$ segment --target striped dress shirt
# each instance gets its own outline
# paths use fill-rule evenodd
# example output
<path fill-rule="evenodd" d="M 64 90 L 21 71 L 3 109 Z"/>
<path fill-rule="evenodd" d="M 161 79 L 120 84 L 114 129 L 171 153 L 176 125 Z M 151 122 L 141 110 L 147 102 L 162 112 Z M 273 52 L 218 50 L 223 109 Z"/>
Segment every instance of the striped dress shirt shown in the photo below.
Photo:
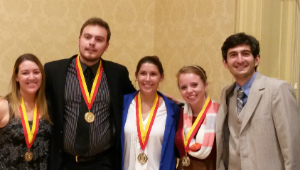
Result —
<path fill-rule="evenodd" d="M 95 114 L 95 120 L 90 125 L 90 137 L 89 150 L 84 156 L 90 156 L 98 154 L 114 145 L 113 139 L 114 131 L 110 110 L 110 100 L 109 89 L 105 72 L 104 73 L 104 69 L 101 80 L 95 100 L 91 109 L 91 112 Z M 75 57 L 68 67 L 66 79 L 64 99 L 65 103 L 64 110 L 64 151 L 72 155 L 76 155 L 75 152 L 75 141 L 77 125 L 82 94 L 77 76 L 75 64 Z M 95 76 L 98 68 L 99 64 L 98 62 L 96 65 L 92 66 L 92 70 Z M 84 72 L 87 67 L 81 61 L 82 68 Z"/>

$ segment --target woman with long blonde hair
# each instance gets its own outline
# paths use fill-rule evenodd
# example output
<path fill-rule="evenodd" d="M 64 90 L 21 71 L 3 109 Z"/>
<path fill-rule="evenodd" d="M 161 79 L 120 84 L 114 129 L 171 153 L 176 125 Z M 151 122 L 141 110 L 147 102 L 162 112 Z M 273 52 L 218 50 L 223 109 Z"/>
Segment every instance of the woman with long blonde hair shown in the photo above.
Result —
<path fill-rule="evenodd" d="M 45 96 L 45 76 L 42 64 L 36 56 L 32 54 L 22 54 L 16 61 L 13 70 L 11 81 L 11 92 L 4 97 L 0 98 L 0 169 L 31 169 L 29 170 L 38 169 L 47 169 L 47 164 L 49 141 L 51 130 L 51 123 L 48 112 L 47 104 Z"/>

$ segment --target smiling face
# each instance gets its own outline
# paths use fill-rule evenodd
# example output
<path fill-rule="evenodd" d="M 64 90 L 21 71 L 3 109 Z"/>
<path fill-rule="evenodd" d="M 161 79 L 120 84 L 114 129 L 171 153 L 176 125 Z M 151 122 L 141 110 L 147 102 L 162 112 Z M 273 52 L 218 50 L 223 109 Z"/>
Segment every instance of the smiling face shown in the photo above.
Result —
<path fill-rule="evenodd" d="M 245 83 L 252 77 L 255 72 L 255 67 L 259 65 L 260 57 L 258 54 L 255 58 L 251 52 L 250 46 L 246 44 L 242 44 L 236 46 L 232 48 L 229 48 L 227 54 L 227 61 L 223 60 L 223 63 L 226 68 L 228 68 L 231 73 L 235 78 L 237 83 L 242 86 Z"/>
<path fill-rule="evenodd" d="M 161 74 L 160 73 L 156 65 L 155 65 L 151 63 L 143 63 L 140 68 L 136 74 L 136 79 L 137 79 L 140 90 L 141 93 L 148 94 L 146 93 L 150 94 L 157 93 L 158 85 L 159 87 L 159 82 L 163 79 L 163 75 Z"/>
<path fill-rule="evenodd" d="M 27 60 L 25 60 L 19 65 L 16 80 L 19 84 L 20 88 L 20 92 L 22 96 L 27 95 L 36 94 L 40 87 L 42 82 L 42 74 L 38 66 L 35 62 Z"/>
<path fill-rule="evenodd" d="M 85 64 L 89 66 L 96 64 L 99 60 L 108 47 L 109 46 L 109 42 L 107 42 L 107 30 L 103 27 L 96 25 L 87 25 L 83 30 L 81 35 L 79 37 L 79 42 L 80 60 Z"/>
<path fill-rule="evenodd" d="M 178 84 L 180 92 L 184 100 L 193 108 L 203 107 L 202 106 L 206 98 L 206 94 L 207 84 L 204 84 L 199 75 L 192 73 L 183 73 L 179 75 L 178 76 Z"/>

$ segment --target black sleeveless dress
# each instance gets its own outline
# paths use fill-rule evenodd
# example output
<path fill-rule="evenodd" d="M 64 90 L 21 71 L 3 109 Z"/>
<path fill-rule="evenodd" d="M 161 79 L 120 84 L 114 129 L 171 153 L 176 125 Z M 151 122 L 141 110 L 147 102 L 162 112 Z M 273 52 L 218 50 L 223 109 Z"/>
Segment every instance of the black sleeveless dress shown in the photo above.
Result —
<path fill-rule="evenodd" d="M 11 120 L 6 126 L 0 129 L 0 170 L 47 170 L 47 163 L 49 148 L 49 140 L 51 132 L 51 125 L 46 121 L 39 119 L 39 126 L 37 134 L 31 149 L 33 153 L 33 160 L 30 162 L 26 162 L 24 158 L 24 154 L 26 153 L 28 149 L 25 140 L 21 119 L 17 118 Z M 30 129 L 33 122 L 29 121 Z"/>

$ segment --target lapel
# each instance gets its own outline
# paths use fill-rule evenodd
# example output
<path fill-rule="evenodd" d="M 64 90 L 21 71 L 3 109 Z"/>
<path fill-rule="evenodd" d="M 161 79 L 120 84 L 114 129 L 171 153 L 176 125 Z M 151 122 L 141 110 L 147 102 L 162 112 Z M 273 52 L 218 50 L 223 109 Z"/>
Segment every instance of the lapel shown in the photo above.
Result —
<path fill-rule="evenodd" d="M 174 123 L 175 123 L 174 117 L 175 113 L 171 103 L 170 100 L 165 97 L 162 93 L 158 92 L 159 95 L 163 97 L 166 107 L 167 111 L 167 115 L 165 128 L 163 142 L 162 146 L 161 157 L 160 161 L 162 164 L 162 161 L 166 158 L 164 158 L 167 153 L 166 154 L 167 145 L 171 143 L 169 143 L 170 132 L 172 128 Z M 162 165 L 161 163 L 160 168 Z M 173 138 L 172 140 L 174 140 Z"/>
<path fill-rule="evenodd" d="M 122 156 L 124 152 L 124 147 L 125 141 L 124 143 L 125 137 L 124 131 L 126 120 L 127 120 L 128 110 L 131 103 L 134 98 L 138 92 L 138 91 L 135 92 L 124 96 L 124 100 L 122 116 L 122 120 L 121 135 L 121 140 Z M 122 157 L 122 163 L 123 161 L 123 155 Z M 123 168 L 123 163 L 122 165 L 122 170 Z"/>
<path fill-rule="evenodd" d="M 60 116 L 59 115 L 60 124 L 63 125 L 64 105 L 64 101 L 65 87 L 67 71 L 69 65 L 73 58 L 74 58 L 78 55 L 76 55 L 67 60 L 63 60 L 63 62 L 60 62 L 58 68 L 57 67 L 56 72 L 55 76 L 56 76 L 54 83 L 54 87 L 56 87 L 55 93 L 56 92 L 57 92 L 56 97 L 56 101 L 58 108 L 58 112 Z"/>
<path fill-rule="evenodd" d="M 106 75 L 108 84 L 111 101 L 112 106 L 114 106 L 115 102 L 115 100 L 114 100 L 117 96 L 114 95 L 114 92 L 117 92 L 117 86 L 116 88 L 117 83 L 114 81 L 116 80 L 113 67 L 109 66 L 109 63 L 101 58 L 101 60 L 103 64 L 103 68 Z M 116 107 L 112 107 L 113 109 Z"/>
<path fill-rule="evenodd" d="M 243 110 L 245 115 L 244 116 L 241 127 L 240 131 L 240 135 L 252 116 L 257 106 L 264 91 L 265 87 L 265 81 L 264 76 L 263 76 L 260 74 L 258 72 L 253 83 L 250 89 L 250 90 L 245 110 Z"/>
<path fill-rule="evenodd" d="M 128 110 L 130 105 L 132 101 L 132 99 L 133 101 L 135 97 L 139 91 L 137 91 L 135 92 L 124 96 L 124 102 L 123 107 L 124 113 L 123 111 L 122 118 L 123 118 L 122 121 L 122 125 L 125 126 L 126 121 L 128 113 Z"/>
<path fill-rule="evenodd" d="M 235 87 L 235 83 L 233 83 L 233 84 L 226 87 L 224 89 L 221 96 L 221 104 L 218 111 L 217 115 L 216 130 L 217 150 L 217 159 L 216 166 L 219 167 L 220 167 L 223 161 L 226 167 L 226 163 L 228 162 L 228 146 L 229 138 L 228 140 L 229 135 L 228 124 L 228 104 L 227 98 L 233 91 Z"/>
<path fill-rule="evenodd" d="M 235 84 L 234 82 L 233 84 L 225 88 L 224 92 L 223 93 L 225 94 L 222 94 L 221 102 L 222 102 L 219 108 L 218 114 L 217 117 L 218 115 L 218 120 L 216 121 L 218 121 L 217 125 L 219 125 L 219 128 L 217 130 L 219 129 L 220 133 L 222 128 L 223 129 L 225 119 L 226 119 L 228 113 L 227 96 L 234 90 Z"/>
<path fill-rule="evenodd" d="M 128 110 L 131 103 L 134 99 L 138 92 L 138 91 L 135 92 L 124 96 L 123 106 L 122 121 L 122 135 L 124 135 L 124 129 L 128 113 Z"/>

